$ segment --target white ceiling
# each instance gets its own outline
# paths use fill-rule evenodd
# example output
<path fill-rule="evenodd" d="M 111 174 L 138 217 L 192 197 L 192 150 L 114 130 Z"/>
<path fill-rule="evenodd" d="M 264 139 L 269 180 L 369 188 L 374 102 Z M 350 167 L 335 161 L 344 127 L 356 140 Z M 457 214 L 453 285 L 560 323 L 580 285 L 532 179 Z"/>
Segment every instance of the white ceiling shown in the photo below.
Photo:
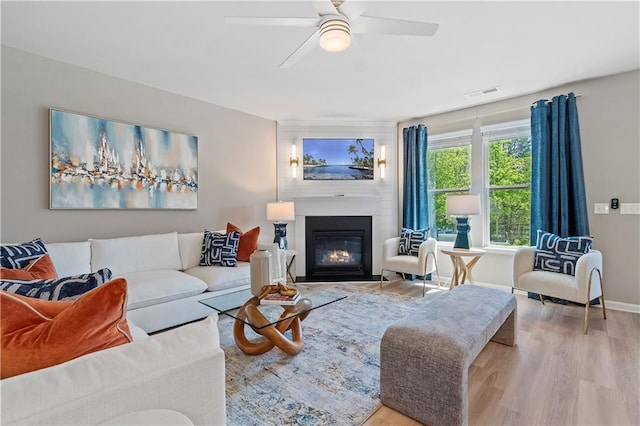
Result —
<path fill-rule="evenodd" d="M 358 72 L 351 61 L 352 52 L 328 53 L 317 47 L 289 69 L 277 68 L 314 30 L 310 28 L 231 25 L 223 23 L 224 16 L 317 17 L 311 1 L 91 2 L 2 2 L 2 44 L 7 46 L 229 108 L 276 120 L 355 120 L 400 121 L 527 94 L 571 82 L 640 68 L 639 2 L 547 2 L 369 1 L 365 15 L 439 23 L 440 27 L 434 37 L 357 35 L 367 69 Z M 464 94 L 498 85 L 499 93 L 469 100 Z"/>

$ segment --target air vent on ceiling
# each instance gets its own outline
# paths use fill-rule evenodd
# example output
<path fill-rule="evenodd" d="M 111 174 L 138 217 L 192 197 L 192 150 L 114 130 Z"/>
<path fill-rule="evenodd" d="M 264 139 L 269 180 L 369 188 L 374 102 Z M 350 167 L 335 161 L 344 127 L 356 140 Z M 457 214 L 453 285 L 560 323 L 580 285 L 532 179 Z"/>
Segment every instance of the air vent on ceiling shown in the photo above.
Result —
<path fill-rule="evenodd" d="M 493 87 L 484 89 L 472 92 L 466 93 L 465 96 L 469 99 L 473 99 L 478 97 L 496 93 L 500 91 L 499 87 L 495 86 Z"/>

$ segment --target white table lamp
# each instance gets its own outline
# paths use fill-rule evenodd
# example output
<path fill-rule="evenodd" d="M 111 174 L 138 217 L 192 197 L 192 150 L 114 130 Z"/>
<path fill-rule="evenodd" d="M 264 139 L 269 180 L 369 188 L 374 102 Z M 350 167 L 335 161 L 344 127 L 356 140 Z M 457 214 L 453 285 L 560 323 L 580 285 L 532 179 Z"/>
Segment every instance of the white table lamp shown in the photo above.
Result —
<path fill-rule="evenodd" d="M 274 222 L 274 243 L 277 243 L 280 249 L 288 250 L 288 244 L 286 238 L 286 228 L 287 224 L 286 221 L 291 221 L 295 220 L 295 209 L 294 202 L 290 201 L 284 202 L 281 201 L 277 202 L 271 202 L 267 204 L 267 220 Z"/>

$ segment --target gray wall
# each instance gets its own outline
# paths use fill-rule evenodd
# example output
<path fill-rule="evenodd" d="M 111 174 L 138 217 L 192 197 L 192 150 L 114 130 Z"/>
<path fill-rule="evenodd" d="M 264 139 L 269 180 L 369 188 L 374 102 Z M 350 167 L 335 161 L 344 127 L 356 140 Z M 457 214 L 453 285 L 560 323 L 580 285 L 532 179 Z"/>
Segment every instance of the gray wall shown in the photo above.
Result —
<path fill-rule="evenodd" d="M 611 198 L 618 197 L 622 203 L 640 203 L 640 72 L 633 71 L 625 73 L 570 84 L 529 95 L 439 115 L 419 118 L 399 124 L 399 131 L 411 124 L 421 123 L 427 125 L 429 134 L 458 130 L 530 117 L 529 106 L 538 99 L 550 99 L 555 95 L 571 92 L 583 94 L 578 100 L 578 109 L 581 133 L 583 163 L 591 234 L 595 237 L 593 247 L 603 252 L 604 262 L 605 295 L 608 300 L 623 303 L 617 307 L 625 309 L 624 304 L 634 304 L 627 309 L 637 310 L 640 303 L 640 215 L 621 215 L 618 210 L 611 210 L 609 215 L 594 215 L 594 203 L 607 203 Z M 474 276 L 477 281 L 511 286 L 511 253 L 493 251 L 483 257 L 474 270 Z M 449 258 L 443 258 L 440 262 L 446 275 L 451 268 Z"/>
<path fill-rule="evenodd" d="M 0 242 L 21 242 L 37 237 L 49 242 L 85 240 L 90 237 L 100 238 L 175 231 L 188 232 L 222 228 L 230 221 L 243 228 L 262 225 L 261 240 L 272 240 L 273 227 L 266 219 L 266 203 L 276 199 L 276 122 L 180 96 L 2 46 L 1 217 Z M 49 112 L 50 107 L 194 135 L 198 136 L 199 172 L 198 209 L 194 211 L 60 210 L 49 210 Z"/>

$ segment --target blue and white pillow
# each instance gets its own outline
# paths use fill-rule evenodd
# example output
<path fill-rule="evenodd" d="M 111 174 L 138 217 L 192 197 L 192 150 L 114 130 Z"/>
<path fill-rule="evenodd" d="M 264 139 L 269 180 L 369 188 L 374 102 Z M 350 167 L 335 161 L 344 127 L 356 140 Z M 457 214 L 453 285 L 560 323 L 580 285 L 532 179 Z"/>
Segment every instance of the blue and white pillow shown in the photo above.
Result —
<path fill-rule="evenodd" d="M 413 230 L 406 228 L 402 228 L 401 231 L 398 253 L 400 255 L 407 255 L 418 256 L 419 248 L 421 244 L 429 238 L 429 228 L 420 230 Z"/>
<path fill-rule="evenodd" d="M 0 280 L 0 289 L 5 291 L 24 296 L 47 300 L 59 301 L 62 300 L 75 300 L 83 294 L 111 280 L 112 273 L 109 269 L 105 268 L 96 272 L 54 279 L 25 281 L 23 280 Z"/>
<path fill-rule="evenodd" d="M 22 269 L 48 252 L 47 251 L 45 246 L 41 239 L 38 238 L 31 241 L 20 244 L 4 244 L 0 246 L 0 266 L 11 269 Z"/>
<path fill-rule="evenodd" d="M 593 239 L 591 236 L 583 236 L 562 238 L 557 235 L 538 230 L 537 235 L 536 250 L 534 264 L 534 270 L 540 270 L 566 274 L 571 275 L 575 275 L 576 264 L 579 258 L 590 251 Z"/>
<path fill-rule="evenodd" d="M 240 232 L 236 231 L 224 234 L 205 230 L 200 260 L 200 266 L 224 266 L 233 267 L 237 265 L 237 253 L 240 236 Z"/>

